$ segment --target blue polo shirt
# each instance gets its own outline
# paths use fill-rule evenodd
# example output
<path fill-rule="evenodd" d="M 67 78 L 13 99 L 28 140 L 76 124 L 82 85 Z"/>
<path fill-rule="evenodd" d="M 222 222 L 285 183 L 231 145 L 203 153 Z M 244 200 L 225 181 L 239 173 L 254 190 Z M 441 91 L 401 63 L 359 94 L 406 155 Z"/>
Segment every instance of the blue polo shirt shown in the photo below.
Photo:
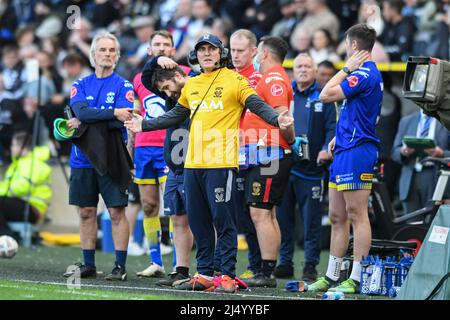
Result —
<path fill-rule="evenodd" d="M 115 120 L 114 113 L 114 108 L 133 108 L 134 98 L 134 94 L 133 85 L 128 81 L 114 73 L 107 77 L 99 78 L 94 73 L 86 77 L 75 81 L 72 86 L 70 104 L 75 115 L 81 122 L 88 123 L 94 123 L 100 121 L 106 121 Z M 72 144 L 72 150 L 70 158 L 70 164 L 71 168 L 93 168 L 89 161 L 79 148 Z M 122 126 L 122 132 L 126 142 L 127 136 L 126 129 Z"/>

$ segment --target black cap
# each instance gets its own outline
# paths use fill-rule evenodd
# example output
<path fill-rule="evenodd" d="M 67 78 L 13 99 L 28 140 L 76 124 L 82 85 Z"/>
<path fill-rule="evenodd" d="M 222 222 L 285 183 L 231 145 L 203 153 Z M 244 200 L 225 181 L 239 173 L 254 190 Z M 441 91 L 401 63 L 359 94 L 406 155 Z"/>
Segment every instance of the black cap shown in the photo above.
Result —
<path fill-rule="evenodd" d="M 197 50 L 200 45 L 204 43 L 208 43 L 217 48 L 223 49 L 223 45 L 222 43 L 218 37 L 212 34 L 206 34 L 199 38 L 199 39 L 195 45 L 195 50 Z"/>

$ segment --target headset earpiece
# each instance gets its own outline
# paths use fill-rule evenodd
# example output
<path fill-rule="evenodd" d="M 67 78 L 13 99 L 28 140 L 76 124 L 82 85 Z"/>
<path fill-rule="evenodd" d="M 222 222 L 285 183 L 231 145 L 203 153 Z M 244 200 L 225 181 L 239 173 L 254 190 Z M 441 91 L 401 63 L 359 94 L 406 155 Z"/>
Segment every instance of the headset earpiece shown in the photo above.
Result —
<path fill-rule="evenodd" d="M 190 51 L 188 57 L 188 61 L 191 65 L 195 65 L 199 64 L 198 58 L 197 57 L 197 53 L 195 49 Z"/>

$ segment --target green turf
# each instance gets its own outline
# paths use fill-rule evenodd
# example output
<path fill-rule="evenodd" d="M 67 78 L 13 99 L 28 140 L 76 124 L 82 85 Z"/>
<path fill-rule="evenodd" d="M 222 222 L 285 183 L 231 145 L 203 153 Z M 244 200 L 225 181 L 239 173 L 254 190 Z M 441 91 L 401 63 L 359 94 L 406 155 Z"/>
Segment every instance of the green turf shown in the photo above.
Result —
<path fill-rule="evenodd" d="M 143 294 L 130 293 L 125 294 L 116 292 L 111 290 L 100 290 L 89 288 L 80 288 L 68 287 L 65 285 L 52 285 L 40 283 L 34 283 L 10 280 L 0 280 L 0 300 L 77 300 L 168 300 L 177 299 L 174 297 L 169 295 Z"/>
<path fill-rule="evenodd" d="M 311 293 L 289 293 L 284 288 L 287 280 L 278 279 L 278 287 L 274 289 L 264 288 L 255 288 L 248 292 L 241 291 L 237 294 L 223 294 L 196 292 L 186 292 L 155 286 L 158 279 L 150 278 L 138 278 L 135 274 L 147 267 L 149 262 L 148 257 L 128 257 L 127 264 L 128 280 L 123 282 L 112 282 L 104 280 L 102 276 L 98 276 L 97 279 L 81 280 L 81 289 L 73 290 L 68 289 L 67 285 L 71 285 L 62 275 L 68 266 L 81 259 L 81 252 L 79 248 L 69 247 L 52 247 L 41 246 L 31 249 L 21 247 L 17 255 L 12 259 L 0 259 L 0 299 L 155 299 L 206 299 L 210 300 L 235 299 L 239 300 L 248 299 L 254 300 L 277 299 L 317 299 L 318 295 Z M 111 271 L 114 261 L 114 255 L 97 251 L 96 256 L 97 270 L 107 274 Z M 247 264 L 247 251 L 238 251 L 237 275 L 244 272 Z M 303 263 L 303 251 L 297 249 L 294 256 L 296 262 L 295 269 L 295 276 L 299 278 Z M 323 251 L 318 269 L 319 273 L 324 273 L 328 259 L 328 251 Z M 163 257 L 167 273 L 172 270 L 172 253 Z M 193 252 L 191 259 L 191 273 L 195 272 L 195 253 Z M 366 296 L 357 295 L 350 297 L 356 299 L 372 299 Z"/>

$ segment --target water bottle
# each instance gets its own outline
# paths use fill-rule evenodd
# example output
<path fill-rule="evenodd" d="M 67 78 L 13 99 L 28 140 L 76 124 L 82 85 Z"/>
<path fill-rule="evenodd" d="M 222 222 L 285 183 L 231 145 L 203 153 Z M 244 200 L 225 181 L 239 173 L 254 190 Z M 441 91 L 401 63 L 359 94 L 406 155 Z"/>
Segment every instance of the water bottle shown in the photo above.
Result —
<path fill-rule="evenodd" d="M 396 269 L 396 261 L 395 256 L 391 256 L 393 257 L 387 257 L 386 261 L 384 265 L 385 271 L 385 279 L 383 287 L 383 291 L 382 294 L 387 295 L 389 295 L 389 290 L 393 287 L 395 286 L 396 282 L 395 267 Z"/>
<path fill-rule="evenodd" d="M 327 292 L 323 294 L 322 297 L 325 300 L 344 300 L 345 298 L 344 294 L 341 292 Z"/>
<path fill-rule="evenodd" d="M 64 114 L 66 119 L 69 120 L 73 118 L 73 114 L 70 106 L 66 105 L 66 107 L 64 109 Z"/>
<path fill-rule="evenodd" d="M 370 261 L 369 256 L 365 257 L 362 257 L 361 262 L 360 260 L 361 272 L 360 292 L 362 294 L 368 294 L 369 284 L 369 280 L 371 275 L 369 272 Z"/>
<path fill-rule="evenodd" d="M 393 298 L 397 296 L 400 290 L 400 287 L 396 286 L 394 286 L 390 288 L 388 292 L 388 296 L 392 298 Z"/>
<path fill-rule="evenodd" d="M 373 268 L 373 270 L 372 275 L 370 279 L 369 290 L 368 294 L 371 295 L 380 295 L 382 290 L 383 272 L 383 265 L 382 260 L 377 257 L 377 259 Z"/>

